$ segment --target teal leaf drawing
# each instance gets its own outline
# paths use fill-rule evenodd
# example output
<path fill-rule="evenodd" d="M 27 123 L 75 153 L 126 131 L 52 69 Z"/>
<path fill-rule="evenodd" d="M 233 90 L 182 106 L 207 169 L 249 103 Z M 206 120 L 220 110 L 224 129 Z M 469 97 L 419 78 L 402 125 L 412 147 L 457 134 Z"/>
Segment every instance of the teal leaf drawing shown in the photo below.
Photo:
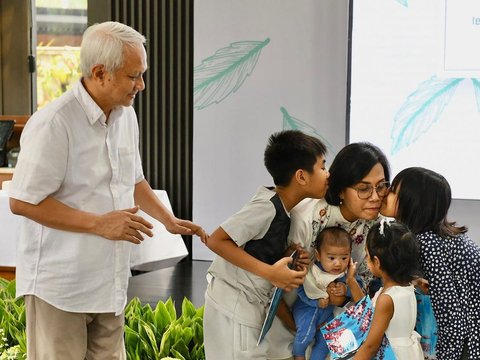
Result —
<path fill-rule="evenodd" d="M 408 7 L 408 0 L 396 0 L 397 2 L 406 7 Z"/>
<path fill-rule="evenodd" d="M 477 109 L 480 113 L 480 81 L 477 79 L 473 78 L 471 79 L 474 87 L 476 103 L 477 103 Z"/>
<path fill-rule="evenodd" d="M 194 108 L 200 110 L 214 103 L 219 103 L 231 94 L 237 91 L 247 78 L 253 71 L 257 63 L 262 49 L 271 41 L 268 38 L 264 41 L 241 41 L 232 43 L 228 46 L 216 51 L 215 54 L 203 60 L 202 63 L 194 68 Z"/>
<path fill-rule="evenodd" d="M 329 154 L 333 157 L 335 156 L 335 152 L 333 151 L 333 147 L 323 136 L 318 133 L 316 129 L 307 123 L 301 120 L 291 116 L 285 108 L 281 106 L 280 110 L 283 115 L 283 130 L 299 130 L 307 134 L 318 138 L 324 143 L 327 148 Z"/>
<path fill-rule="evenodd" d="M 406 100 L 395 116 L 391 133 L 392 147 L 392 155 L 405 148 L 416 141 L 431 128 L 432 125 L 438 121 L 443 111 L 450 101 L 459 83 L 465 79 L 461 78 L 454 78 L 440 79 L 434 76 L 420 84 L 416 90 L 408 96 Z"/>

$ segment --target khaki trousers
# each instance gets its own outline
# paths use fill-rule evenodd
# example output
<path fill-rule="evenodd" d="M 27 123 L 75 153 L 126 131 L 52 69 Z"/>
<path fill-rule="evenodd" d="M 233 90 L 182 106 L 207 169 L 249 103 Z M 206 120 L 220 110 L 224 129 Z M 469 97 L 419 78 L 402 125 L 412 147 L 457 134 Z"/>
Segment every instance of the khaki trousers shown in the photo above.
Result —
<path fill-rule="evenodd" d="M 28 360 L 126 360 L 124 340 L 124 314 L 117 316 L 112 313 L 75 313 L 63 311 L 32 295 L 25 295 L 26 315 L 27 355 Z"/>

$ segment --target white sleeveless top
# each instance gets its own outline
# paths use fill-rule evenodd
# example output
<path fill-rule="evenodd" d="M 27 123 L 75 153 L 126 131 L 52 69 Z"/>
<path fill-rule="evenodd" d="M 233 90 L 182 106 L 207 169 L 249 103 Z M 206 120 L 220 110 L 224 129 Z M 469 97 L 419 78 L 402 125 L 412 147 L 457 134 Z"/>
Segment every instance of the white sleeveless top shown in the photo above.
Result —
<path fill-rule="evenodd" d="M 420 335 L 414 331 L 417 313 L 417 303 L 414 291 L 414 285 L 408 286 L 394 286 L 387 289 L 383 293 L 388 295 L 392 298 L 394 305 L 394 311 L 393 316 L 385 333 L 393 349 L 397 360 L 423 360 L 424 358 L 422 349 L 420 343 Z M 382 292 L 381 288 L 378 293 Z"/>

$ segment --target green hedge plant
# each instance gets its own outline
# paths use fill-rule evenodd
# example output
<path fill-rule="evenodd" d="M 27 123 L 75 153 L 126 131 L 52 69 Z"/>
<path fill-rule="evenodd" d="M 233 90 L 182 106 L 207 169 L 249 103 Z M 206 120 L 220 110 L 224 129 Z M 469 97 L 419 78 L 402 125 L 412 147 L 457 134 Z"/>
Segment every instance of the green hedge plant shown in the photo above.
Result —
<path fill-rule="evenodd" d="M 182 360 L 194 360 L 205 359 L 203 341 L 203 306 L 197 309 L 186 297 L 182 301 L 182 314 L 178 319 L 173 301 L 169 298 L 165 303 L 159 301 L 154 309 L 148 304 L 142 305 L 138 298 L 133 298 L 127 306 L 125 312 L 125 340 L 128 360 L 142 360 L 146 359 L 159 360 L 171 357 Z"/>
<path fill-rule="evenodd" d="M 26 336 L 25 327 L 26 322 L 24 301 L 23 298 L 15 298 L 15 281 L 10 281 L 0 278 L 0 359 L 17 360 L 26 358 Z"/>
<path fill-rule="evenodd" d="M 127 304 L 125 311 L 125 343 L 128 360 L 165 360 L 169 359 L 190 360 L 200 360 L 205 359 L 203 341 L 203 306 L 197 309 L 187 298 L 183 299 L 181 316 L 177 317 L 174 303 L 170 297 L 166 302 L 159 301 L 153 310 L 149 304 L 142 305 L 137 296 Z M 26 359 L 25 308 L 23 298 L 15 298 L 15 281 L 8 281 L 0 278 L 0 360 L 15 360 Z"/>

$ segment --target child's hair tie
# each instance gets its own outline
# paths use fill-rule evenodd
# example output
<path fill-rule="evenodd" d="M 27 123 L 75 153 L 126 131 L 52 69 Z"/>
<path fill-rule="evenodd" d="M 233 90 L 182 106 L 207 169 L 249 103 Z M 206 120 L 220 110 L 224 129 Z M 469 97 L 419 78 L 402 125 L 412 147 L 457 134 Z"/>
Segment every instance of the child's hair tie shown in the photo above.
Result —
<path fill-rule="evenodd" d="M 390 221 L 385 218 L 383 218 L 380 220 L 379 233 L 380 235 L 384 236 L 384 228 L 385 224 L 388 225 L 390 225 Z"/>

